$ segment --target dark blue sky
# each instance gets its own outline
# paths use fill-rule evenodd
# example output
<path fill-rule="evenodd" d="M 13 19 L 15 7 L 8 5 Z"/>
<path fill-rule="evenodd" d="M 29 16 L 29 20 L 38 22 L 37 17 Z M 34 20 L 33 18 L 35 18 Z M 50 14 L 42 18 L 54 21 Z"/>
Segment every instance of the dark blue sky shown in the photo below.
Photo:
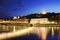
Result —
<path fill-rule="evenodd" d="M 0 0 L 0 17 L 9 17 L 13 16 L 24 15 L 32 13 L 38 13 L 42 11 L 42 10 L 46 10 L 48 12 L 57 12 L 59 8 L 60 11 L 60 0 Z"/>

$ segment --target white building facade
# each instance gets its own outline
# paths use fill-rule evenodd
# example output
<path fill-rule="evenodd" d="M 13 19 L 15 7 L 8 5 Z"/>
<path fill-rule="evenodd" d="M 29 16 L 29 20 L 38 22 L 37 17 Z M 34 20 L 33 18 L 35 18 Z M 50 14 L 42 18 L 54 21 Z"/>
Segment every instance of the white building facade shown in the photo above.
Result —
<path fill-rule="evenodd" d="M 43 24 L 54 24 L 54 21 L 51 22 L 47 19 L 49 18 L 34 18 L 36 19 L 31 19 L 30 24 L 38 24 L 36 23 Z"/>

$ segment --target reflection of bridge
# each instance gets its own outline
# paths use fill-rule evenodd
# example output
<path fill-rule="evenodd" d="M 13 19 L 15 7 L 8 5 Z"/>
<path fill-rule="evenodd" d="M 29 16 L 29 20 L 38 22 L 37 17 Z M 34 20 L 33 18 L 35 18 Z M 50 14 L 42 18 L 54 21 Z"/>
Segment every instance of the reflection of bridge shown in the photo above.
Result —
<path fill-rule="evenodd" d="M 48 31 L 48 27 L 44 28 L 46 27 L 39 27 L 41 28 L 37 27 L 28 27 L 28 28 L 20 30 L 14 32 L 4 33 L 0 34 L 0 40 L 3 39 L 12 38 L 13 37 L 20 36 L 31 33 L 33 34 L 37 34 L 40 38 L 40 36 L 43 38 L 41 39 L 46 39 L 46 38 Z M 41 33 L 42 33 L 43 34 L 41 34 Z"/>
<path fill-rule="evenodd" d="M 13 32 L 5 33 L 0 34 L 0 40 L 8 38 L 17 37 L 15 36 L 20 36 L 24 35 L 28 33 L 32 30 L 32 27 L 31 27 L 24 29 Z"/>

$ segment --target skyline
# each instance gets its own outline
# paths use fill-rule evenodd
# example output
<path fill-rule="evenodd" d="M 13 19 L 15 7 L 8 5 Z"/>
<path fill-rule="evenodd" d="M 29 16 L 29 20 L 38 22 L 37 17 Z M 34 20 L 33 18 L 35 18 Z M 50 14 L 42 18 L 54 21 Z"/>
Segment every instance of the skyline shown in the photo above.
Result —
<path fill-rule="evenodd" d="M 58 12 L 56 11 L 60 10 L 60 4 L 59 6 L 60 2 L 59 3 L 60 0 L 0 0 L 0 17 L 10 17 L 14 16 L 25 15 L 33 13 L 39 13 L 43 10 L 46 10 L 48 12 Z"/>

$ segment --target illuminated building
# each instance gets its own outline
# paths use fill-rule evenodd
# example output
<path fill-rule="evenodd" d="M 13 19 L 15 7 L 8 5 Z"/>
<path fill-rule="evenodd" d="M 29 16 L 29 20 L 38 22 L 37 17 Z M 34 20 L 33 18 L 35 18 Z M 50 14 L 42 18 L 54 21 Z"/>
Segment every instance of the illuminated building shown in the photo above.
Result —
<path fill-rule="evenodd" d="M 17 19 L 16 15 L 15 17 L 14 15 L 13 19 Z"/>
<path fill-rule="evenodd" d="M 46 10 L 42 10 L 41 13 L 42 14 L 44 15 L 47 14 Z"/>

